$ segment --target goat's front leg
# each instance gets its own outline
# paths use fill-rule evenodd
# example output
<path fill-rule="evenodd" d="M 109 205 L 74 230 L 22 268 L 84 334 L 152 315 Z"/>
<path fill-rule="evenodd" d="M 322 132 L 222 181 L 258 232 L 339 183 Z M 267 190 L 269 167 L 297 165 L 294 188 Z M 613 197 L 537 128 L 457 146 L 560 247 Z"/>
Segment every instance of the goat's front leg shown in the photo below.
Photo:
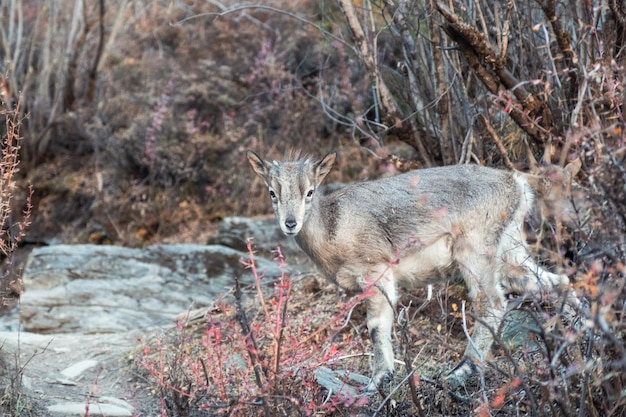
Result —
<path fill-rule="evenodd" d="M 392 273 L 388 271 L 371 280 L 364 280 L 361 284 L 363 291 L 371 294 L 367 299 L 367 324 L 373 347 L 374 357 L 372 379 L 366 388 L 366 392 L 375 392 L 391 380 L 394 370 L 394 354 L 391 340 L 395 306 L 397 299 L 395 282 Z"/>

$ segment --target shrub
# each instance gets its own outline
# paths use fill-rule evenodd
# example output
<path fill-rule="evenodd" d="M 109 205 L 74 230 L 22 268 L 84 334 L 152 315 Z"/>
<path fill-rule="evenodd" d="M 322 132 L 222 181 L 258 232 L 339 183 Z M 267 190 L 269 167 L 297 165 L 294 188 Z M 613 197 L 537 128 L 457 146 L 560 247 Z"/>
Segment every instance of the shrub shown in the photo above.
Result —
<path fill-rule="evenodd" d="M 273 285 L 256 269 L 253 249 L 249 241 L 249 259 L 242 262 L 254 277 L 256 298 L 252 304 L 247 303 L 239 278 L 235 278 L 234 293 L 224 297 L 198 321 L 180 320 L 171 335 L 159 335 L 142 347 L 139 368 L 148 374 L 161 400 L 163 415 L 193 415 L 201 410 L 208 410 L 214 415 L 252 415 L 260 412 L 267 416 L 286 415 L 311 415 L 331 412 L 338 407 L 364 405 L 368 399 L 347 396 L 347 390 L 328 398 L 316 380 L 316 370 L 323 364 L 340 363 L 352 372 L 363 366 L 349 353 L 359 344 L 352 333 L 344 330 L 345 314 L 354 308 L 366 295 L 355 297 L 337 306 L 339 311 L 330 316 L 330 312 L 302 306 L 298 315 L 288 309 L 292 297 L 292 281 L 284 270 L 284 259 L 279 248 L 275 253 L 277 261 L 283 272 Z M 268 285 L 273 287 L 268 298 L 265 294 Z"/>
<path fill-rule="evenodd" d="M 0 78 L 0 117 L 4 122 L 4 126 L 1 130 L 0 148 L 2 152 L 0 159 L 0 258 L 4 263 L 0 277 L 0 312 L 15 305 L 16 299 L 22 291 L 20 271 L 17 266 L 12 265 L 14 253 L 18 248 L 26 235 L 26 228 L 30 225 L 32 187 L 28 191 L 24 201 L 17 203 L 14 197 L 20 193 L 16 188 L 16 176 L 19 169 L 21 140 L 20 131 L 22 119 L 20 108 L 20 99 L 13 103 L 6 100 L 7 96 L 1 92 L 4 85 L 4 80 Z M 0 414 L 4 415 L 17 416 L 28 415 L 28 400 L 22 393 L 22 381 L 23 369 L 17 356 L 14 364 L 8 364 L 6 358 L 0 356 L 0 393 Z M 23 210 L 20 216 L 15 214 L 19 207 Z"/>

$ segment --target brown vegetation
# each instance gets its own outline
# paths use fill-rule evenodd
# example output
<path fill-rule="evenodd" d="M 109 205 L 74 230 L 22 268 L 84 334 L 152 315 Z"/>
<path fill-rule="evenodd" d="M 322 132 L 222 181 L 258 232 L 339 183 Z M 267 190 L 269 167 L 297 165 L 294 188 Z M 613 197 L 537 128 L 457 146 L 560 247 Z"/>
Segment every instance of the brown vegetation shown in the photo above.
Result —
<path fill-rule="evenodd" d="M 115 7 L 105 1 L 48 1 L 11 0 L 0 3 L 0 95 L 7 124 L 2 124 L 3 150 L 11 148 L 12 120 L 22 124 L 20 179 L 0 205 L 18 214 L 28 208 L 29 182 L 34 187 L 32 225 L 27 234 L 29 241 L 112 243 L 133 246 L 169 241 L 196 241 L 211 233 L 213 223 L 229 214 L 254 215 L 270 211 L 263 188 L 245 166 L 244 149 L 252 148 L 277 157 L 295 147 L 319 155 L 334 147 L 342 158 L 333 180 L 352 181 L 412 167 L 471 162 L 494 166 L 507 165 L 527 172 L 548 146 L 551 161 L 558 168 L 579 157 L 582 165 L 565 203 L 548 204 L 532 225 L 546 250 L 540 257 L 567 270 L 580 293 L 588 297 L 590 307 L 581 330 L 574 331 L 555 322 L 553 330 L 536 332 L 537 350 L 504 354 L 506 366 L 496 362 L 467 403 L 451 401 L 436 384 L 417 384 L 417 393 L 394 399 L 399 414 L 435 403 L 426 413 L 461 414 L 604 415 L 624 415 L 626 382 L 624 261 L 626 257 L 626 202 L 625 81 L 626 11 L 620 1 L 572 2 L 552 0 L 518 1 L 340 1 L 336 3 L 270 0 L 248 8 L 215 1 L 120 0 Z M 414 345 L 401 344 L 411 358 L 422 340 L 440 342 L 439 335 L 418 325 L 407 330 Z M 552 317 L 537 305 L 529 320 L 544 322 Z M 560 170 L 541 171 L 558 180 Z M 342 404 L 337 415 L 352 414 Z M 1 216 L 6 231 L 11 219 Z M 257 411 L 254 401 L 247 410 Z"/>

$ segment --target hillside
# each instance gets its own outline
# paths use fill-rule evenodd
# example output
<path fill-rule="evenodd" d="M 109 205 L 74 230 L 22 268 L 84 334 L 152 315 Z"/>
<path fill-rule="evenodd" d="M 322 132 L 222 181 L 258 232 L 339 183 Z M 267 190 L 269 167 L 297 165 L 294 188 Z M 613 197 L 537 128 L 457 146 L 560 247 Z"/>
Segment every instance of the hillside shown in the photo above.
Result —
<path fill-rule="evenodd" d="M 366 404 L 323 400 L 326 393 L 317 383 L 299 397 L 299 375 L 284 373 L 247 397 L 249 408 L 236 401 L 244 394 L 219 392 L 220 399 L 238 403 L 229 410 L 247 416 L 258 412 L 257 398 L 273 398 L 287 416 L 307 399 L 310 413 L 334 415 L 372 414 L 381 403 L 380 415 L 466 415 L 626 415 L 626 325 L 624 321 L 626 237 L 626 161 L 624 84 L 625 80 L 626 7 L 614 0 L 595 8 L 585 2 L 546 1 L 474 2 L 332 2 L 268 0 L 250 6 L 228 1 L 132 0 L 82 2 L 11 0 L 0 5 L 0 92 L 3 148 L 2 175 L 0 179 L 3 265 L 2 312 L 11 313 L 23 289 L 19 270 L 31 249 L 48 246 L 89 244 L 141 249 L 164 244 L 205 244 L 219 240 L 224 218 L 270 216 L 271 203 L 261 179 L 254 175 L 244 156 L 249 148 L 276 160 L 297 150 L 317 157 L 336 149 L 339 160 L 326 182 L 347 183 L 392 175 L 415 168 L 471 163 L 531 173 L 542 202 L 526 224 L 534 256 L 549 268 L 564 271 L 588 304 L 579 329 L 561 323 L 539 330 L 531 326 L 533 343 L 513 354 L 500 342 L 487 381 L 479 381 L 467 395 L 450 394 L 438 381 L 437 360 L 443 360 L 447 370 L 461 355 L 464 335 L 460 320 L 463 289 L 457 286 L 436 288 L 437 302 L 426 305 L 396 336 L 396 353 L 407 364 L 414 358 L 416 377 L 400 383 L 411 370 L 399 370 L 397 397 Z M 347 295 L 328 287 L 312 269 L 295 279 L 289 303 L 296 331 L 308 335 L 324 323 L 346 315 Z M 316 356 L 336 348 L 349 357 L 371 348 L 358 310 L 349 330 L 322 331 L 304 351 Z M 555 306 L 527 302 L 530 313 L 520 319 L 553 324 Z M 414 314 L 426 295 L 423 290 L 405 293 L 401 304 Z M 170 401 L 181 393 L 152 380 L 154 391 Z M 16 416 L 15 398 L 7 394 L 0 403 L 1 412 Z M 253 311 L 249 320 L 261 329 L 268 312 Z M 581 164 L 573 179 L 563 175 L 563 167 L 572 162 Z M 308 265 L 297 250 L 286 261 L 288 265 Z M 215 328 L 204 322 L 195 335 L 202 341 L 202 331 Z M 232 297 L 223 312 L 238 312 Z M 320 318 L 312 323 L 305 318 L 320 309 Z M 367 375 L 366 360 L 353 365 Z M 306 368 L 305 383 L 311 383 L 313 368 Z M 270 292 L 273 308 L 281 296 Z M 239 326 L 233 315 L 224 322 Z M 230 412 L 226 405 L 214 413 Z"/>

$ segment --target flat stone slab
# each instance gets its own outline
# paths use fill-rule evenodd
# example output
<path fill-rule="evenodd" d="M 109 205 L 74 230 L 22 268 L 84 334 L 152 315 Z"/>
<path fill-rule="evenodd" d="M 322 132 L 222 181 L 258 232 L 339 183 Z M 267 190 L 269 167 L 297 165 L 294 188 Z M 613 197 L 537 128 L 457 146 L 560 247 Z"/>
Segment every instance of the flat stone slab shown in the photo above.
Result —
<path fill-rule="evenodd" d="M 48 411 L 59 416 L 83 416 L 87 414 L 87 410 L 90 416 L 124 417 L 131 417 L 133 414 L 133 407 L 129 405 L 130 408 L 117 405 L 104 403 L 99 400 L 98 402 L 92 403 L 61 402 L 50 406 L 48 406 Z"/>
<path fill-rule="evenodd" d="M 220 245 L 186 245 L 162 245 L 138 249 L 98 245 L 55 245 L 35 249 L 30 255 L 24 270 L 23 277 L 25 291 L 21 298 L 20 320 L 24 330 L 36 333 L 113 333 L 172 323 L 173 318 L 187 310 L 212 306 L 220 294 L 228 292 L 234 285 L 234 276 L 240 276 L 242 282 L 252 283 L 253 276 L 239 261 L 248 257 L 246 253 Z M 274 262 L 257 257 L 257 270 L 265 272 L 268 277 L 280 276 L 280 271 Z"/>
<path fill-rule="evenodd" d="M 28 404 L 37 404 L 38 415 L 55 417 L 85 415 L 87 405 L 91 416 L 120 416 L 147 415 L 148 410 L 158 409 L 158 398 L 135 392 L 129 386 L 129 374 L 124 373 L 130 357 L 137 348 L 139 339 L 146 337 L 144 332 L 136 330 L 130 332 L 111 334 L 68 334 L 44 335 L 25 332 L 0 332 L 0 353 L 4 359 L 18 365 L 22 373 L 22 390 L 28 393 Z"/>
<path fill-rule="evenodd" d="M 98 361 L 94 360 L 83 360 L 64 369 L 60 373 L 66 378 L 70 380 L 75 380 L 82 374 L 87 370 L 92 368 L 98 365 Z"/>

